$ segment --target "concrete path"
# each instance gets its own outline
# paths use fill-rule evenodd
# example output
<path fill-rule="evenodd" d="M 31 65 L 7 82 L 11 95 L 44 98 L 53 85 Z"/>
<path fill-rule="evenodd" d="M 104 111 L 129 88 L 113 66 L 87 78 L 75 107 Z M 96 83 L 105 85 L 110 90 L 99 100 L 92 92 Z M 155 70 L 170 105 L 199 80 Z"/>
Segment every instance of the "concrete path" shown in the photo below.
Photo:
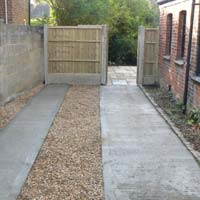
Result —
<path fill-rule="evenodd" d="M 12 200 L 16 199 L 24 182 L 33 163 L 38 153 L 52 123 L 55 116 L 58 111 L 63 100 L 68 87 L 65 85 L 51 85 L 46 87 L 36 96 L 32 100 L 16 117 L 10 124 L 9 126 L 0 132 L 0 200 Z"/>
<path fill-rule="evenodd" d="M 136 85 L 137 71 L 137 67 L 135 66 L 109 66 L 108 69 L 108 85 Z"/>
<path fill-rule="evenodd" d="M 137 86 L 104 86 L 101 91 L 101 115 L 102 125 L 104 180 L 105 194 L 106 200 L 200 200 L 200 167 L 190 153 L 180 141 L 146 98 Z"/>

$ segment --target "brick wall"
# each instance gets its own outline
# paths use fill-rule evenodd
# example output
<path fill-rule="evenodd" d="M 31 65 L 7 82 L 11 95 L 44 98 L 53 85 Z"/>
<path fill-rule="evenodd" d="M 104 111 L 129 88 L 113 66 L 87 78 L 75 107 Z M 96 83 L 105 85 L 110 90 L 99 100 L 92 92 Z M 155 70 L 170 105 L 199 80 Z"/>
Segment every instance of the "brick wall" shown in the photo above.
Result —
<path fill-rule="evenodd" d="M 21 24 L 28 23 L 29 15 L 29 4 L 28 6 L 29 1 L 27 0 L 7 0 L 8 18 L 8 23 Z M 5 0 L 0 0 L 0 18 L 4 19 L 5 21 Z"/>
<path fill-rule="evenodd" d="M 44 59 L 43 38 L 42 33 L 44 28 L 38 27 L 32 27 L 21 25 L 16 25 L 12 24 L 6 25 L 0 22 L 0 105 L 8 101 L 22 92 L 33 87 L 40 82 L 44 81 Z"/>
<path fill-rule="evenodd" d="M 4 2 L 6 2 L 4 0 L 0 0 L 0 18 L 4 18 L 5 14 L 5 6 Z"/>
<path fill-rule="evenodd" d="M 171 86 L 173 93 L 177 100 L 183 101 L 185 81 L 186 63 L 187 56 L 188 52 L 188 43 L 189 37 L 190 21 L 192 4 L 192 0 L 176 0 L 159 6 L 160 8 L 160 52 L 159 59 L 161 78 L 161 82 L 162 86 L 166 87 Z M 195 14 L 193 34 L 192 45 L 191 65 L 190 69 L 189 86 L 189 103 L 195 106 L 200 107 L 200 83 L 192 80 L 192 76 L 196 76 L 197 60 L 198 41 L 199 33 L 199 6 L 195 6 Z M 179 30 L 180 26 L 179 21 L 179 15 L 181 11 L 186 11 L 186 28 L 184 56 L 181 60 L 178 57 L 178 53 L 180 49 L 180 37 Z M 173 17 L 172 40 L 170 58 L 169 55 L 165 55 L 168 44 L 166 44 L 167 38 L 167 15 L 172 13 Z M 197 4 L 199 1 L 197 0 Z"/>

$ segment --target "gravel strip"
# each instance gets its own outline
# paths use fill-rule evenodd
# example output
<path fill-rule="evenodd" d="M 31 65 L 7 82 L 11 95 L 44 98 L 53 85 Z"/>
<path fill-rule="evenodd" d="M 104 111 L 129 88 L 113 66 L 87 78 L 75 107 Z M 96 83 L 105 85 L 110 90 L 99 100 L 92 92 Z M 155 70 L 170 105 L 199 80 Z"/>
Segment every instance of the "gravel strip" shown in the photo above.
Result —
<path fill-rule="evenodd" d="M 21 95 L 14 100 L 10 102 L 3 106 L 0 106 L 0 128 L 2 128 L 6 127 L 9 123 L 15 116 L 30 100 L 34 96 L 45 86 L 42 84 L 41 84 L 26 92 L 22 95 Z"/>
<path fill-rule="evenodd" d="M 80 200 L 93 199 L 98 200 L 103 199 L 103 187 L 101 145 L 99 106 L 99 87 L 89 86 L 74 86 L 69 89 L 66 95 L 62 106 L 54 121 L 49 133 L 26 181 L 20 195 L 19 195 L 18 200 L 52 200 L 60 200 L 75 199 Z"/>

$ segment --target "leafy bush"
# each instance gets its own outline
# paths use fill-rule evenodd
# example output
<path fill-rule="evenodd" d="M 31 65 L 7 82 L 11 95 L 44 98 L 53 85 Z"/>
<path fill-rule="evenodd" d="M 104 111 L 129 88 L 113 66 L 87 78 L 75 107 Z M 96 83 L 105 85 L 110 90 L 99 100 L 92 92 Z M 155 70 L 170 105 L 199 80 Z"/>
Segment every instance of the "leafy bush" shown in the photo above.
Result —
<path fill-rule="evenodd" d="M 55 22 L 54 18 L 50 17 L 42 17 L 44 18 L 39 18 L 31 19 L 31 25 L 34 26 L 40 26 L 45 24 L 54 25 L 55 23 Z"/>
<path fill-rule="evenodd" d="M 111 62 L 118 65 L 124 65 L 124 64 L 128 65 L 132 65 L 136 63 L 136 55 L 134 55 L 134 50 L 133 52 L 134 46 L 134 40 L 129 38 L 118 35 L 114 35 L 110 37 L 109 44 L 109 58 L 110 62 Z"/>
<path fill-rule="evenodd" d="M 147 27 L 156 27 L 158 24 L 158 8 L 152 4 L 151 4 L 146 0 L 123 0 L 125 1 L 117 0 L 110 0 L 110 4 L 109 4 L 111 12 L 110 11 L 107 23 L 109 24 L 110 30 L 110 35 L 109 60 L 113 63 L 120 65 L 135 65 L 137 57 L 137 46 L 138 28 L 141 24 Z"/>
<path fill-rule="evenodd" d="M 187 119 L 187 123 L 191 125 L 196 124 L 200 124 L 200 109 L 194 108 L 189 111 Z"/>

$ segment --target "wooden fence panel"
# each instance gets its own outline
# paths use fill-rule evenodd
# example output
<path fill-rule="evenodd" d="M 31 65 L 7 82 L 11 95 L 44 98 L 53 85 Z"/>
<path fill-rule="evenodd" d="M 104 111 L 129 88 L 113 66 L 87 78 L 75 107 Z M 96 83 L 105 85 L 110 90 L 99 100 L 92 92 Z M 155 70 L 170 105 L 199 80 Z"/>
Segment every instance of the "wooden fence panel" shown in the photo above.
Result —
<path fill-rule="evenodd" d="M 138 84 L 147 85 L 159 84 L 159 75 L 158 64 L 159 44 L 159 29 L 156 28 L 146 29 L 143 27 L 139 27 L 138 44 L 138 81 L 137 79 Z"/>
<path fill-rule="evenodd" d="M 107 73 L 107 62 L 105 62 L 105 56 L 107 58 L 108 51 L 107 42 L 108 37 L 107 34 L 108 30 L 107 26 L 85 26 L 81 26 L 71 27 L 49 27 L 48 30 L 47 42 L 48 50 L 48 73 L 47 82 L 52 83 L 57 83 L 84 84 L 106 84 L 106 79 L 102 79 L 102 75 L 106 77 Z M 106 53 L 104 55 L 103 48 Z M 106 37 L 102 37 L 103 34 Z"/>

